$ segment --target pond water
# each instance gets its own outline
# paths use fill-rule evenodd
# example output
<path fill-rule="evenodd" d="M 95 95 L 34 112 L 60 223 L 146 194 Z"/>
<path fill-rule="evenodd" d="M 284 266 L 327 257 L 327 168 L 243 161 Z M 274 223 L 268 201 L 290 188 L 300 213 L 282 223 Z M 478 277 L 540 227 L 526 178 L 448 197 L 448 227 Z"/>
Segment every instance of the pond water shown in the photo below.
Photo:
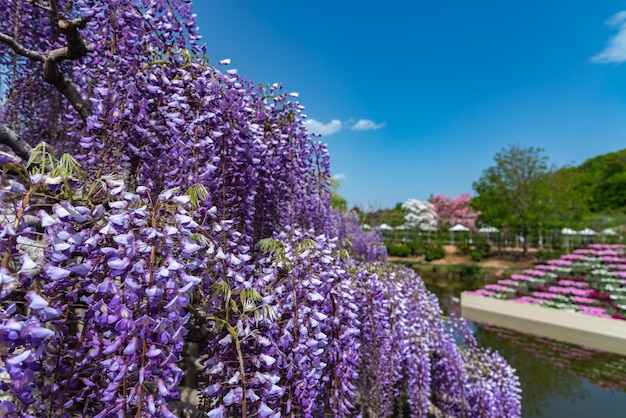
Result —
<path fill-rule="evenodd" d="M 522 404 L 523 417 L 559 418 L 618 417 L 626 416 L 626 357 L 526 334 L 519 333 L 512 330 L 482 324 L 470 323 L 480 344 L 494 349 L 501 353 L 516 370 L 521 382 L 523 399 Z M 457 283 L 453 286 L 441 286 L 445 279 L 430 277 L 422 272 L 421 274 L 427 287 L 438 296 L 445 310 L 456 310 L 455 301 L 463 287 Z M 470 280 L 466 282 L 470 288 L 476 288 L 476 284 Z"/>

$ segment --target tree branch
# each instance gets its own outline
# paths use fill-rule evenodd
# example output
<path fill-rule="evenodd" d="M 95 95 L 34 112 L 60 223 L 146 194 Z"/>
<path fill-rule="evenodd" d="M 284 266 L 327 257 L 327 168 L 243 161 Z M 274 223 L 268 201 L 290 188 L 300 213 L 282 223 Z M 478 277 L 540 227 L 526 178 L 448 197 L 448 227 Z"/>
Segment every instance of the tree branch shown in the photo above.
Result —
<path fill-rule="evenodd" d="M 11 148 L 15 153 L 19 157 L 26 161 L 28 161 L 32 152 L 31 146 L 16 133 L 14 131 L 3 125 L 0 125 L 0 143 L 4 144 Z"/>
<path fill-rule="evenodd" d="M 4 43 L 11 47 L 15 53 L 30 59 L 34 61 L 45 61 L 45 56 L 35 51 L 29 50 L 24 47 L 20 44 L 13 38 L 5 34 L 0 32 L 0 42 Z"/>
<path fill-rule="evenodd" d="M 69 20 L 62 18 L 55 18 L 53 20 L 66 37 L 69 46 L 50 51 L 46 56 L 43 66 L 43 75 L 45 80 L 56 87 L 69 101 L 84 121 L 91 114 L 91 110 L 89 102 L 85 100 L 70 79 L 63 74 L 58 67 L 58 63 L 64 60 L 76 60 L 85 56 L 93 50 L 82 40 L 78 31 L 86 26 L 87 19 L 83 18 Z M 51 2 L 52 6 L 56 2 Z"/>
<path fill-rule="evenodd" d="M 91 110 L 90 105 L 87 100 L 84 99 L 76 87 L 69 78 L 64 75 L 59 69 L 57 64 L 54 60 L 46 59 L 43 65 L 43 75 L 45 80 L 52 85 L 61 93 L 65 96 L 84 121 L 91 115 Z M 55 52 L 60 50 L 53 50 L 51 54 Z"/>
<path fill-rule="evenodd" d="M 3 33 L 0 33 L 0 42 L 4 43 L 11 47 L 14 52 L 31 60 L 36 61 L 43 62 L 43 74 L 44 80 L 53 85 L 58 91 L 64 95 L 81 117 L 85 121 L 91 113 L 90 103 L 84 99 L 72 81 L 62 73 L 58 66 L 59 63 L 65 60 L 78 60 L 94 50 L 81 39 L 78 29 L 84 28 L 87 22 L 87 18 L 81 18 L 69 20 L 61 17 L 54 17 L 53 21 L 65 36 L 69 46 L 55 49 L 44 55 L 38 52 L 27 49 L 13 38 Z"/>

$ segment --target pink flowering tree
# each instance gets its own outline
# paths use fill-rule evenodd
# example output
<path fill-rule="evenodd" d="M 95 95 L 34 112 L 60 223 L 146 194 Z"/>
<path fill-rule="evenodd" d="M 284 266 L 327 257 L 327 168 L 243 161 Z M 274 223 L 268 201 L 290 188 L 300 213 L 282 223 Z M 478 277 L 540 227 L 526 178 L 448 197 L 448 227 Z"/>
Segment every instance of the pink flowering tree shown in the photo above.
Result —
<path fill-rule="evenodd" d="M 469 228 L 475 228 L 476 220 L 479 214 L 479 212 L 472 209 L 469 204 L 471 199 L 471 195 L 467 193 L 462 193 L 459 197 L 453 198 L 439 194 L 430 198 L 429 201 L 433 206 L 439 218 L 440 222 L 445 222 L 452 226 L 459 224 L 463 225 Z"/>

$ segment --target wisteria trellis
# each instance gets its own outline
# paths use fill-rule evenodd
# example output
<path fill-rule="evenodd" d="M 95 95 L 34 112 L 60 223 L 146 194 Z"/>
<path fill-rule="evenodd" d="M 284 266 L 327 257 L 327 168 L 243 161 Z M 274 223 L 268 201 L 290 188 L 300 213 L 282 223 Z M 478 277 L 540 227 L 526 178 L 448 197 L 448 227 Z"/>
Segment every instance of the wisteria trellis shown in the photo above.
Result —
<path fill-rule="evenodd" d="M 433 405 L 448 415 L 474 417 L 520 416 L 519 384 L 510 366 L 496 353 L 479 348 L 463 324 L 444 318 L 435 299 L 412 271 L 384 264 L 386 253 L 377 233 L 363 233 L 356 217 L 332 211 L 329 206 L 329 160 L 325 146 L 309 137 L 296 97 L 279 87 L 253 84 L 230 69 L 222 71 L 208 64 L 196 30 L 190 0 L 69 0 L 31 1 L 0 0 L 0 65 L 3 102 L 0 114 L 1 136 L 20 157 L 1 152 L 2 171 L 0 253 L 0 416 L 49 417 L 173 417 L 171 409 L 184 373 L 180 361 L 186 344 L 199 346 L 198 388 L 201 402 L 189 407 L 202 417 L 243 417 L 392 416 L 404 399 L 410 404 L 412 416 L 424 416 Z M 454 344 L 459 334 L 466 344 Z"/>

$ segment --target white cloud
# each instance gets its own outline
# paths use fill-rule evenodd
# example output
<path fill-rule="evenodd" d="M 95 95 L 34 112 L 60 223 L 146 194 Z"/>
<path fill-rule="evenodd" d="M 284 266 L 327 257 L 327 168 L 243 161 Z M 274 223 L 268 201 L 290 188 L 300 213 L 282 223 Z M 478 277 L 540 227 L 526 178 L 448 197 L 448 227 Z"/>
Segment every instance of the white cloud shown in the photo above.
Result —
<path fill-rule="evenodd" d="M 319 134 L 324 136 L 328 136 L 338 132 L 343 128 L 342 123 L 339 119 L 334 119 L 329 123 L 325 124 L 314 119 L 308 119 L 306 122 L 309 132 L 315 134 Z"/>
<path fill-rule="evenodd" d="M 607 47 L 603 51 L 591 58 L 592 61 L 600 63 L 612 63 L 610 62 L 620 63 L 626 61 L 626 11 L 620 11 L 609 18 L 606 23 L 609 26 L 617 28 L 618 32 L 610 41 Z"/>
<path fill-rule="evenodd" d="M 357 131 L 377 130 L 385 126 L 385 124 L 384 123 L 378 124 L 371 120 L 365 119 L 361 119 L 354 123 L 354 124 L 350 129 Z"/>
<path fill-rule="evenodd" d="M 626 11 L 620 11 L 609 18 L 606 22 L 607 25 L 612 26 L 619 26 L 622 24 L 626 21 Z"/>
<path fill-rule="evenodd" d="M 385 123 L 378 124 L 371 120 L 365 119 L 361 119 L 355 122 L 353 118 L 344 122 L 338 119 L 334 119 L 328 123 L 324 123 L 314 119 L 308 119 L 306 122 L 309 133 L 314 134 L 318 134 L 324 136 L 329 136 L 338 132 L 344 129 L 349 129 L 355 131 L 361 131 L 376 130 L 385 126 Z"/>
<path fill-rule="evenodd" d="M 347 179 L 346 175 L 342 173 L 339 173 L 334 175 L 331 177 L 341 183 L 342 182 L 343 182 Z"/>

